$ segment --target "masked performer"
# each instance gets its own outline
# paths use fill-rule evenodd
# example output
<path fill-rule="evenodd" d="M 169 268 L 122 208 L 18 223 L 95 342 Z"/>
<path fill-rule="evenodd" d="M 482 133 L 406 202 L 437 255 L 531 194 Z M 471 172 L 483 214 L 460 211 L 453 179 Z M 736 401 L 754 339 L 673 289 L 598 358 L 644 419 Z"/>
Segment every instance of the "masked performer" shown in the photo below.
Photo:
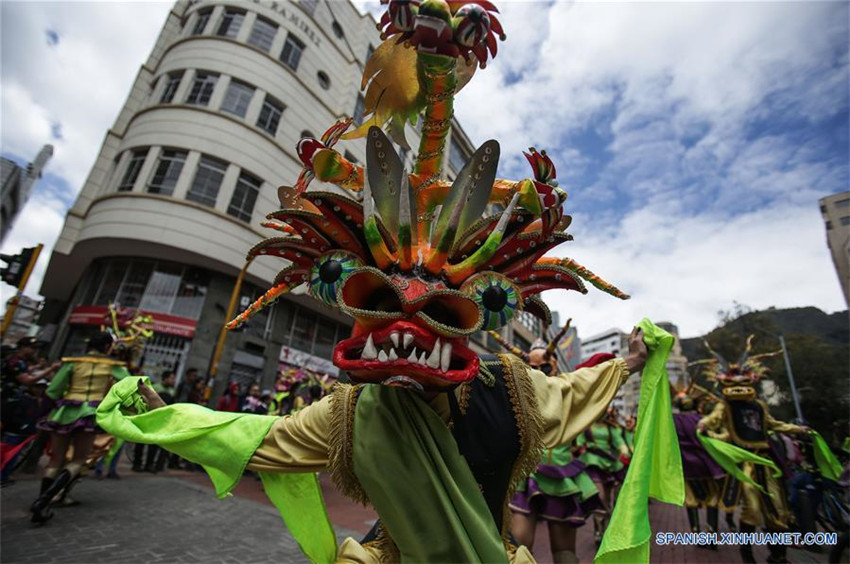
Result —
<path fill-rule="evenodd" d="M 64 491 L 78 478 L 90 455 L 98 428 L 95 421 L 96 408 L 105 395 L 114 380 L 119 380 L 129 375 L 124 363 L 109 357 L 114 342 L 111 334 L 100 331 L 89 340 L 87 356 L 62 359 L 63 364 L 47 389 L 47 395 L 57 402 L 57 406 L 39 426 L 50 433 L 51 457 L 44 473 L 40 494 L 31 507 L 33 523 L 45 523 L 52 515 L 50 504 L 54 497 Z M 73 459 L 66 463 L 66 456 L 69 446 L 73 447 Z"/>
<path fill-rule="evenodd" d="M 585 472 L 583 464 L 572 455 L 573 444 L 567 444 L 546 450 L 536 470 L 519 485 L 509 504 L 512 513 L 511 531 L 518 543 L 532 550 L 538 521 L 543 520 L 547 522 L 552 556 L 556 563 L 578 562 L 576 554 L 576 528 L 582 526 L 591 512 L 601 507 L 596 488 Z M 489 332 L 498 342 L 533 368 L 539 370 L 548 376 L 557 374 L 557 360 L 555 353 L 558 343 L 569 328 L 570 320 L 548 344 L 539 339 L 532 344 L 530 351 L 526 353 L 504 341 L 500 334 L 494 331 Z M 585 368 L 581 364 L 576 368 Z"/>
<path fill-rule="evenodd" d="M 751 356 L 752 335 L 747 339 L 746 348 L 737 363 L 730 363 L 705 343 L 713 358 L 707 362 L 706 374 L 710 380 L 719 383 L 723 397 L 708 416 L 702 418 L 697 424 L 700 431 L 708 432 L 709 436 L 729 442 L 764 458 L 771 459 L 772 455 L 768 440 L 768 431 L 796 434 L 807 432 L 806 428 L 776 420 L 770 414 L 766 403 L 758 398 L 755 387 L 768 370 L 759 361 L 782 351 Z M 767 467 L 744 461 L 742 470 L 756 485 L 739 481 L 729 474 L 725 479 L 720 501 L 729 511 L 741 505 L 740 532 L 753 532 L 758 527 L 764 525 L 769 532 L 786 531 L 791 523 L 791 513 L 787 504 L 787 493 L 783 481 L 776 478 Z M 785 545 L 769 545 L 771 562 L 785 562 Z M 746 562 L 755 562 L 751 545 L 741 545 L 741 558 Z"/>
<path fill-rule="evenodd" d="M 688 390 L 684 390 L 677 395 L 676 402 L 680 412 L 673 415 L 674 423 L 679 442 L 685 485 L 685 502 L 689 524 L 692 532 L 700 532 L 699 508 L 705 508 L 708 527 L 708 532 L 718 532 L 718 508 L 720 488 L 725 472 L 704 449 L 697 437 L 697 425 L 702 416 L 697 410 L 697 404 L 692 391 L 699 386 L 692 386 Z M 704 545 L 715 549 L 717 545 Z"/>
<path fill-rule="evenodd" d="M 98 421 L 129 439 L 157 442 L 208 468 L 223 494 L 246 468 L 260 472 L 270 496 L 303 494 L 280 486 L 294 472 L 315 484 L 314 472 L 328 469 L 336 485 L 351 498 L 374 506 L 381 519 L 367 543 L 347 539 L 338 552 L 341 560 L 382 561 L 386 558 L 420 562 L 505 561 L 510 557 L 532 559 L 529 553 L 510 544 L 508 503 L 514 486 L 538 465 L 542 449 L 566 444 L 601 415 L 629 374 L 642 369 L 647 353 L 640 331 L 632 332 L 629 354 L 571 374 L 548 377 L 508 355 L 479 358 L 467 345 L 468 336 L 479 330 L 500 328 L 522 310 L 545 318 L 546 307 L 535 295 L 550 288 L 586 292 L 585 281 L 619 298 L 628 297 L 571 259 L 543 257 L 550 249 L 571 239 L 563 211 L 566 194 L 554 183 L 555 167 L 545 153 L 529 152 L 534 178 L 517 181 L 495 179 L 500 144 L 488 140 L 472 155 L 452 184 L 442 179 L 444 152 L 451 123 L 454 96 L 476 70 L 469 58 L 484 63 L 494 51 L 501 29 L 490 2 L 391 1 L 381 24 L 388 39 L 373 53 L 364 70 L 365 102 L 371 116 L 353 136 L 366 135 L 365 170 L 332 148 L 352 121 L 337 122 L 320 140 L 302 139 L 297 147 L 305 167 L 294 188 L 280 188 L 281 209 L 271 214 L 266 225 L 280 234 L 251 248 L 248 257 L 275 256 L 289 261 L 270 290 L 229 325 L 234 328 L 285 293 L 305 284 L 312 297 L 355 318 L 352 336 L 335 345 L 333 360 L 355 385 L 338 385 L 330 395 L 287 418 L 223 413 L 186 405 L 162 406 L 152 391 L 142 385 L 131 393 L 119 385 Z M 405 171 L 393 144 L 380 128 L 387 123 L 399 143 L 407 120 L 415 122 L 422 113 L 422 136 L 412 172 Z M 311 535 L 318 529 L 302 512 L 285 521 L 311 559 L 330 560 L 338 555 L 313 550 L 298 529 L 306 522 Z M 138 405 L 138 392 L 154 410 L 131 418 L 121 414 L 120 405 Z M 342 189 L 306 189 L 313 177 Z"/>

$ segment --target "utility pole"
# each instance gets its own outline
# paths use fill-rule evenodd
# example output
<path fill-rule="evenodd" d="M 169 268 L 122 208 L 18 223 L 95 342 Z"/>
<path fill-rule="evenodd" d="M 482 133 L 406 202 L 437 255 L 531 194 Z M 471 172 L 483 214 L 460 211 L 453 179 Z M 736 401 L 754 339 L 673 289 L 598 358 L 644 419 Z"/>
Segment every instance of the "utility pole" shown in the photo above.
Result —
<path fill-rule="evenodd" d="M 801 422 L 804 421 L 800 405 L 799 397 L 793 374 L 787 349 L 783 334 L 778 334 L 777 336 L 780 342 L 786 369 L 792 394 L 792 396 L 798 420 Z"/>
<path fill-rule="evenodd" d="M 247 270 L 253 259 L 253 257 L 246 262 L 238 275 L 232 291 L 224 322 L 221 328 L 213 354 L 208 372 L 208 383 L 204 395 L 204 400 L 209 400 L 218 370 L 220 361 L 228 332 L 225 325 L 233 318 L 239 297 L 242 283 Z"/>

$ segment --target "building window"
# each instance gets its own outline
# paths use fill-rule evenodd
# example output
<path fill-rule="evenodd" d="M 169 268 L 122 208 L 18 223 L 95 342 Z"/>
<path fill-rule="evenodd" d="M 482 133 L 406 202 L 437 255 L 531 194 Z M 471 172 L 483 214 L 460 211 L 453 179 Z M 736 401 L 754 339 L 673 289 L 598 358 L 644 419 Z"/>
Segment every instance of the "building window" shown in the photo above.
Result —
<path fill-rule="evenodd" d="M 300 138 L 302 139 L 307 138 L 311 138 L 315 139 L 315 136 L 308 130 L 303 130 L 301 133 Z"/>
<path fill-rule="evenodd" d="M 221 161 L 204 155 L 200 160 L 194 180 L 190 189 L 186 196 L 187 200 L 194 201 L 210 207 L 215 207 L 217 196 L 227 168 L 227 164 Z"/>
<path fill-rule="evenodd" d="M 845 217 L 841 217 L 839 221 L 842 226 L 846 226 L 850 225 L 850 216 L 843 216 Z"/>
<path fill-rule="evenodd" d="M 464 152 L 457 140 L 454 133 L 451 138 L 450 148 L 449 163 L 456 173 L 459 173 L 465 164 L 468 157 Z"/>
<path fill-rule="evenodd" d="M 205 106 L 208 104 L 219 76 L 215 74 L 199 72 L 197 73 L 191 90 L 186 103 Z"/>
<path fill-rule="evenodd" d="M 831 230 L 833 228 L 832 223 L 831 221 L 826 221 L 826 228 L 827 230 Z"/>
<path fill-rule="evenodd" d="M 234 193 L 227 210 L 228 214 L 246 222 L 250 222 L 253 210 L 262 182 L 258 179 L 248 174 L 243 172 L 238 179 Z"/>
<path fill-rule="evenodd" d="M 339 23 L 338 21 L 334 20 L 332 24 L 332 29 L 337 38 L 342 39 L 343 39 L 345 35 L 342 27 Z"/>
<path fill-rule="evenodd" d="M 262 17 L 257 17 L 247 42 L 267 53 L 270 49 L 278 30 L 278 26 L 272 22 Z"/>
<path fill-rule="evenodd" d="M 245 118 L 246 111 L 254 94 L 254 88 L 246 84 L 231 79 L 220 110 Z"/>
<path fill-rule="evenodd" d="M 312 16 L 314 13 L 318 5 L 318 0 L 299 0 L 299 4 L 301 5 L 302 9 Z"/>
<path fill-rule="evenodd" d="M 284 108 L 283 104 L 279 102 L 270 95 L 266 95 L 258 120 L 256 125 L 272 135 L 276 135 L 279 122 Z"/>
<path fill-rule="evenodd" d="M 850 198 L 846 198 L 838 200 L 834 201 L 834 206 L 838 208 L 843 208 L 850 207 Z"/>
<path fill-rule="evenodd" d="M 370 59 L 373 54 L 375 50 L 374 46 L 371 44 L 369 44 L 367 49 L 366 58 L 367 62 Z"/>
<path fill-rule="evenodd" d="M 140 261 L 132 263 L 125 276 L 115 301 L 123 307 L 130 308 L 138 308 L 143 297 L 153 270 L 153 262 Z"/>
<path fill-rule="evenodd" d="M 183 75 L 183 71 L 170 74 L 165 77 L 165 86 L 159 103 L 171 103 L 173 100 Z"/>
<path fill-rule="evenodd" d="M 350 162 L 356 164 L 360 161 L 354 156 L 354 154 L 347 150 L 346 150 L 344 154 L 344 158 Z"/>
<path fill-rule="evenodd" d="M 304 43 L 290 33 L 287 37 L 285 44 L 281 53 L 280 60 L 285 64 L 295 71 L 297 70 L 305 45 Z"/>
<path fill-rule="evenodd" d="M 212 12 L 212 8 L 204 10 L 198 12 L 198 16 L 191 34 L 195 35 L 199 35 L 203 33 L 210 18 Z"/>
<path fill-rule="evenodd" d="M 328 90 L 331 84 L 329 76 L 323 71 L 319 71 L 317 74 L 317 78 L 320 85 L 323 89 Z"/>
<path fill-rule="evenodd" d="M 118 187 L 118 191 L 131 191 L 138 177 L 148 151 L 146 147 L 145 149 L 133 151 L 122 180 Z"/>
<path fill-rule="evenodd" d="M 187 151 L 163 150 L 159 158 L 159 161 L 153 178 L 148 188 L 148 192 L 157 194 L 172 195 L 186 159 L 187 155 Z"/>
<path fill-rule="evenodd" d="M 245 11 L 237 10 L 227 8 L 225 11 L 218 29 L 217 35 L 226 37 L 235 38 L 238 33 L 245 16 Z"/>
<path fill-rule="evenodd" d="M 356 105 L 354 111 L 353 117 L 355 124 L 359 126 L 362 125 L 363 120 L 365 112 L 365 102 L 364 98 L 362 94 L 358 94 Z"/>

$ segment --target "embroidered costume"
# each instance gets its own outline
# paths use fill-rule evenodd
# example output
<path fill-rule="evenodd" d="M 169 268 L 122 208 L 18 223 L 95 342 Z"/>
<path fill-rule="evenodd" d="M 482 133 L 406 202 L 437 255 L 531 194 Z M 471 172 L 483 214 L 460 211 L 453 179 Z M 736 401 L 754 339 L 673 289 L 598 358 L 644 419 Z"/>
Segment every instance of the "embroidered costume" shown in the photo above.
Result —
<path fill-rule="evenodd" d="M 797 434 L 807 432 L 803 427 L 779 421 L 771 416 L 766 403 L 758 398 L 755 386 L 768 371 L 759 360 L 781 352 L 750 355 L 753 337 L 747 338 L 746 349 L 737 363 L 730 363 L 704 343 L 714 358 L 707 363 L 706 375 L 721 386 L 722 397 L 710 414 L 700 419 L 699 425 L 707 430 L 710 437 L 728 442 L 766 460 L 770 466 L 743 461 L 741 469 L 746 480 L 740 480 L 730 473 L 725 479 L 721 494 L 721 503 L 728 512 L 741 505 L 740 526 L 741 532 L 750 532 L 763 525 L 770 531 L 785 531 L 791 524 L 791 513 L 787 504 L 787 492 L 779 471 L 771 472 L 771 467 L 778 470 L 769 443 L 769 432 Z M 776 561 L 784 560 L 785 547 L 781 545 L 770 545 L 772 559 Z M 743 561 L 754 562 L 751 545 L 742 545 L 741 550 Z"/>
<path fill-rule="evenodd" d="M 222 413 L 180 403 L 133 416 L 124 414 L 126 408 L 144 409 L 133 382 L 121 382 L 98 411 L 99 424 L 128 440 L 158 443 L 207 468 L 220 496 L 232 489 L 245 467 L 256 471 L 299 545 L 312 560 L 442 562 L 532 560 L 530 553 L 509 543 L 507 503 L 516 484 L 537 466 L 542 449 L 567 444 L 602 413 L 630 372 L 624 359 L 615 359 L 568 374 L 548 378 L 507 355 L 480 358 L 467 345 L 468 336 L 479 330 L 498 328 L 522 311 L 548 319 L 548 309 L 536 295 L 551 288 L 587 292 L 586 282 L 621 299 L 629 297 L 571 259 L 543 257 L 549 250 L 571 239 L 563 207 L 567 194 L 556 185 L 554 164 L 544 152 L 528 151 L 534 177 L 518 181 L 496 179 L 500 144 L 492 140 L 481 144 L 451 184 L 440 177 L 455 94 L 473 76 L 475 58 L 482 67 L 496 52 L 496 37 L 504 35 L 489 1 L 426 0 L 420 3 L 392 0 L 380 24 L 387 40 L 375 50 L 363 73 L 368 121 L 347 135 L 352 120 L 340 120 L 319 139 L 301 139 L 297 151 L 305 166 L 294 187 L 279 188 L 281 207 L 263 224 L 281 235 L 258 243 L 248 254 L 277 256 L 288 261 L 269 291 L 228 325 L 233 329 L 286 293 L 305 284 L 312 297 L 355 318 L 352 336 L 336 344 L 332 359 L 354 384 L 336 386 L 330 395 L 288 417 Z M 313 473 L 328 469 L 336 485 L 351 498 L 374 506 L 381 520 L 363 544 L 347 538 L 338 553 Z M 408 173 L 381 127 L 386 125 L 397 143 L 406 146 L 402 129 L 422 116 L 422 137 L 413 169 Z M 366 136 L 366 167 L 351 162 L 333 148 L 339 140 Z M 313 179 L 339 187 L 310 186 Z"/>

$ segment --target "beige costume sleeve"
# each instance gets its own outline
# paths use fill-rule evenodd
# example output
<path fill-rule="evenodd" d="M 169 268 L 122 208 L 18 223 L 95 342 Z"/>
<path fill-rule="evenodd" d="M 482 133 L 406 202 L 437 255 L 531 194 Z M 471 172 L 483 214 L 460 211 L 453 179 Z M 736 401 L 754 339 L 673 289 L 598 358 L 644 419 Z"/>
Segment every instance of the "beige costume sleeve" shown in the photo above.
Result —
<path fill-rule="evenodd" d="M 724 402 L 718 402 L 715 406 L 710 414 L 702 418 L 698 423 L 704 426 L 707 431 L 708 436 L 717 439 L 726 441 L 730 440 L 730 435 L 728 431 L 725 427 L 726 422 L 725 411 L 726 407 Z"/>
<path fill-rule="evenodd" d="M 765 413 L 766 425 L 768 429 L 774 432 L 790 434 L 796 434 L 803 433 L 804 429 L 797 425 L 780 421 L 772 417 L 769 412 L 766 405 L 764 407 Z"/>
<path fill-rule="evenodd" d="M 294 414 L 277 418 L 265 438 L 248 463 L 247 469 L 255 471 L 288 472 L 312 472 L 324 470 L 328 463 L 328 433 L 330 429 L 330 395 Z"/>
<path fill-rule="evenodd" d="M 583 368 L 571 373 L 548 377 L 536 370 L 529 370 L 534 386 L 540 414 L 543 420 L 543 441 L 546 449 L 569 443 L 586 428 L 601 417 L 621 386 L 629 375 L 626 363 L 622 358 L 616 358 L 593 367 Z"/>

